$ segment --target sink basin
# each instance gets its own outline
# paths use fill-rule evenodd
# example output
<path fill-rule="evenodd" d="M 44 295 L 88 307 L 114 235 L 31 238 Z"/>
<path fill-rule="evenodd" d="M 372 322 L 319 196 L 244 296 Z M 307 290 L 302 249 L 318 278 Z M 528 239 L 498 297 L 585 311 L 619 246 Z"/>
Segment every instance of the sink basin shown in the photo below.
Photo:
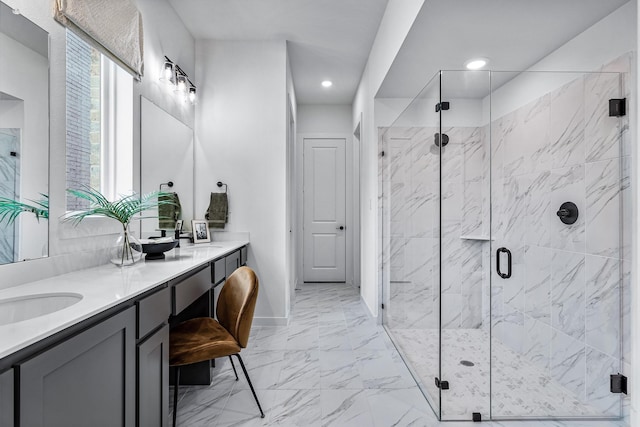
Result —
<path fill-rule="evenodd" d="M 0 299 L 0 326 L 27 320 L 53 313 L 71 306 L 82 300 L 82 295 L 73 293 L 51 293 L 49 294 L 38 294 L 14 298 Z"/>

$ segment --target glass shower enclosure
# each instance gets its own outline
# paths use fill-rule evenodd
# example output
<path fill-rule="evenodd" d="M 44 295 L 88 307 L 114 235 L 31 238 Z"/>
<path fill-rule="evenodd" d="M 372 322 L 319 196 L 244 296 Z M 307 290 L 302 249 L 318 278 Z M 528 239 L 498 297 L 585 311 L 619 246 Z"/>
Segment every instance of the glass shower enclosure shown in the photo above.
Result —
<path fill-rule="evenodd" d="M 616 419 L 622 416 L 622 397 L 610 391 L 610 376 L 623 372 L 630 352 L 627 347 L 630 262 L 630 223 L 628 118 L 615 109 L 625 103 L 629 57 L 624 57 L 595 73 L 560 72 L 440 71 L 389 127 L 379 129 L 379 176 L 383 325 L 411 371 L 439 420 L 538 419 Z"/>

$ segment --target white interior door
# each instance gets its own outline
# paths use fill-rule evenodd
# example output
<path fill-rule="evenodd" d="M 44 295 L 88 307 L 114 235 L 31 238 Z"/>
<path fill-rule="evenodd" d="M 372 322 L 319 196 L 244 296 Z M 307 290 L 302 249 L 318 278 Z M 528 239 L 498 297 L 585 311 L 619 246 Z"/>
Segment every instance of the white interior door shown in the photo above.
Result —
<path fill-rule="evenodd" d="M 345 282 L 346 275 L 345 260 L 346 253 L 345 194 L 345 139 L 329 139 L 305 138 L 303 143 L 304 147 L 304 182 L 303 205 L 304 215 L 303 276 L 304 282 Z"/>

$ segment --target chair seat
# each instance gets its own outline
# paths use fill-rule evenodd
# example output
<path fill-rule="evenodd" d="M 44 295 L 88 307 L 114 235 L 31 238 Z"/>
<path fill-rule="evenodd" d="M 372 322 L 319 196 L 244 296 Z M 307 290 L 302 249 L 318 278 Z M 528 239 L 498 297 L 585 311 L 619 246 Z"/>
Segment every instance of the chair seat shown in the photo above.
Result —
<path fill-rule="evenodd" d="M 170 331 L 170 366 L 180 366 L 232 355 L 240 352 L 241 348 L 232 335 L 213 318 L 204 317 L 189 320 L 182 323 L 177 326 Z"/>

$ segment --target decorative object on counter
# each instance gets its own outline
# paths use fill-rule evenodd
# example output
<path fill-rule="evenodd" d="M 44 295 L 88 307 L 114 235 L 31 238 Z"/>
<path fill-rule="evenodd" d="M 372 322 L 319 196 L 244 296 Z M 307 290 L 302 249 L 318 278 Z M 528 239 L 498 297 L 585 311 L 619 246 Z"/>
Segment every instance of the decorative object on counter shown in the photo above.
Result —
<path fill-rule="evenodd" d="M 146 254 L 145 260 L 156 260 L 165 259 L 165 255 L 164 253 L 178 246 L 180 240 L 176 240 L 172 237 L 164 237 L 166 238 L 150 239 L 141 239 L 142 252 Z"/>
<path fill-rule="evenodd" d="M 153 192 L 140 196 L 133 194 L 112 202 L 97 190 L 88 187 L 84 189 L 67 189 L 69 193 L 78 198 L 84 199 L 90 202 L 89 210 L 72 212 L 66 215 L 64 219 L 72 222 L 76 225 L 89 216 L 102 216 L 115 219 L 122 224 L 122 231 L 112 250 L 110 261 L 117 266 L 125 266 L 132 265 L 142 258 L 142 245 L 128 229 L 129 224 L 133 217 L 148 210 L 153 210 L 164 204 L 173 202 L 159 199 L 167 194 L 160 192 Z M 154 217 L 146 216 L 137 218 L 142 219 Z"/>
<path fill-rule="evenodd" d="M 211 193 L 209 206 L 205 215 L 205 219 L 207 219 L 209 227 L 219 229 L 223 229 L 228 221 L 228 198 L 227 194 L 228 190 L 228 185 L 218 181 L 217 186 L 221 188 L 224 184 L 226 190 L 222 193 Z"/>
<path fill-rule="evenodd" d="M 33 213 L 38 221 L 40 218 L 49 219 L 49 204 L 48 195 L 42 194 L 43 199 L 35 201 L 33 200 L 28 200 L 35 204 L 32 205 L 8 198 L 0 197 L 0 223 L 6 222 L 8 225 L 13 224 L 20 214 L 26 212 Z"/>
<path fill-rule="evenodd" d="M 210 231 L 206 220 L 192 220 L 192 224 L 193 240 L 194 243 L 205 243 L 211 241 L 210 236 Z"/>

